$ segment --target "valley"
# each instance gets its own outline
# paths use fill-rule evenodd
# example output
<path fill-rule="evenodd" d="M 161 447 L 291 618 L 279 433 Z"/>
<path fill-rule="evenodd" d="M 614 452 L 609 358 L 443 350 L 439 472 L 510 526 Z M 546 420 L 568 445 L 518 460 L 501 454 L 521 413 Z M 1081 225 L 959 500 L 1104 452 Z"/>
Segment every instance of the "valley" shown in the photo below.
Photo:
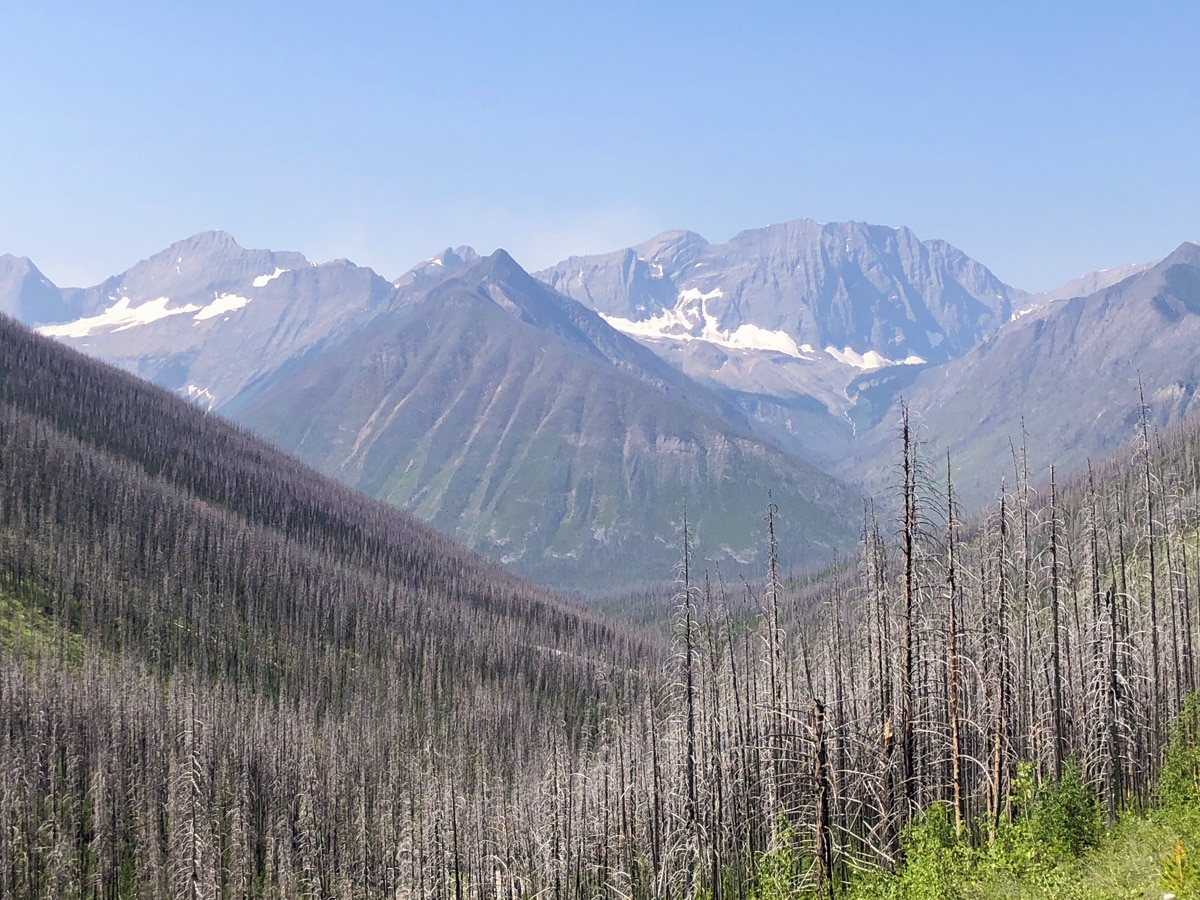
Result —
<path fill-rule="evenodd" d="M 980 515 L 961 509 L 947 463 L 920 446 L 906 414 L 894 506 L 866 512 L 858 553 L 820 576 L 791 582 L 781 569 L 776 506 L 765 507 L 761 577 L 737 586 L 705 567 L 683 529 L 669 636 L 605 621 L 507 573 L 400 512 L 340 486 L 196 405 L 4 321 L 0 355 L 0 565 L 0 797 L 0 828 L 13 837 L 0 851 L 0 892 L 14 896 L 458 896 L 634 896 L 865 897 L 962 888 L 997 897 L 1014 884 L 1036 896 L 1129 896 L 1128 884 L 1155 886 L 1194 839 L 1193 733 L 1200 574 L 1197 420 L 1154 430 L 1143 405 L 1133 445 L 1037 490 L 1025 465 Z M 1163 818 L 1137 826 L 1152 855 L 1108 880 L 1087 861 L 1108 846 L 1104 824 L 1155 801 Z"/>
<path fill-rule="evenodd" d="M 58 289 L 28 261 L 5 257 L 0 306 L 41 331 L 232 418 L 349 486 L 412 512 L 443 532 L 537 580 L 571 591 L 611 594 L 670 578 L 686 503 L 699 555 L 734 579 L 762 571 L 757 534 L 768 495 L 783 500 L 781 540 L 789 567 L 804 569 L 854 551 L 863 498 L 888 494 L 899 402 L 907 403 L 932 451 L 950 450 L 961 497 L 975 505 L 991 499 L 1000 475 L 1013 472 L 1013 448 L 1025 443 L 1035 480 L 1102 456 L 1129 440 L 1141 385 L 1155 426 L 1186 418 L 1197 379 L 1189 354 L 1197 292 L 1195 244 L 1186 244 L 1160 262 L 1093 273 L 1044 295 L 1013 288 L 944 241 L 922 241 L 905 228 L 799 220 L 746 232 L 719 246 L 691 232 L 669 232 L 635 247 L 603 256 L 571 258 L 532 277 L 504 252 L 483 258 L 469 248 L 448 249 L 392 281 L 343 260 L 314 265 L 299 254 L 243 249 L 228 235 L 214 232 L 189 238 L 91 289 Z"/>
<path fill-rule="evenodd" d="M 1200 248 L 1186 243 L 1156 263 L 1097 274 L 1040 297 L 1005 286 L 954 249 L 899 229 L 803 221 L 747 233 L 716 247 L 687 232 L 531 276 L 508 253 L 448 249 L 392 281 L 343 260 L 315 265 L 296 254 L 246 250 L 220 232 L 194 236 L 92 289 L 57 289 L 26 260 L 0 259 L 0 305 L 38 330 L 0 319 L 0 830 L 0 893 L 6 896 L 903 897 L 971 888 L 974 896 L 1129 896 L 1130 886 L 1184 883 L 1200 789 L 1192 777 L 1200 586 L 1200 460 L 1192 332 L 1200 318 Z M 1093 862 L 1104 853 L 1134 855 L 1116 882 Z M 1152 806 L 1127 848 L 1118 823 Z"/>
<path fill-rule="evenodd" d="M 0 156 L 0 900 L 1198 900 L 1200 892 L 1200 185 L 1195 175 L 1198 5 L 661 3 L 424 5 L 367 1 L 341 4 L 9 3 L 0 30 L 6 126 Z"/>

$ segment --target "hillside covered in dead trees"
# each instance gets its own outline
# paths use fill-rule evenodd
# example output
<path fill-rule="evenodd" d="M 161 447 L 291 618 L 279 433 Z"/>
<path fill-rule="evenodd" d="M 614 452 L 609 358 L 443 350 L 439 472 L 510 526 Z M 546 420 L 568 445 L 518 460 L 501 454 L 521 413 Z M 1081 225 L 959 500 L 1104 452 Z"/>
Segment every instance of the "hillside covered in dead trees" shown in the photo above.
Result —
<path fill-rule="evenodd" d="M 1097 822 L 1154 804 L 1172 726 L 1200 676 L 1200 422 L 1156 433 L 1144 422 L 1131 449 L 1050 484 L 1030 484 L 1019 448 L 1012 472 L 983 516 L 967 516 L 955 506 L 950 460 L 926 458 L 907 418 L 898 429 L 893 497 L 865 511 L 858 553 L 818 579 L 785 585 L 774 525 L 788 498 L 765 512 L 763 585 L 730 585 L 691 554 L 688 528 L 681 533 L 676 616 L 670 646 L 588 615 L 482 561 L 403 515 L 333 484 L 219 419 L 4 322 L 0 350 L 0 897 L 764 897 L 845 895 L 914 858 L 913 834 L 937 821 L 945 846 L 988 847 L 1026 821 L 1035 796 L 1048 797 Z"/>

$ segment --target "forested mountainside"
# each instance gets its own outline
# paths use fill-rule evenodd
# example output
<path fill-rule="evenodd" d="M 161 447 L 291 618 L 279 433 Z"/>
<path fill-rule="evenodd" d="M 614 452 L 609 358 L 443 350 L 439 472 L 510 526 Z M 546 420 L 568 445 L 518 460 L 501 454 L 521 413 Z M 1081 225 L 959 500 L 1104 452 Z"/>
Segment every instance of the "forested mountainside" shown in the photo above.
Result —
<path fill-rule="evenodd" d="M 757 567 L 757 546 L 744 540 L 772 488 L 793 498 L 795 513 L 783 538 L 796 548 L 794 563 L 814 562 L 853 545 L 857 493 L 778 447 L 734 403 L 701 386 L 581 305 L 533 278 L 502 250 L 484 259 L 466 247 L 443 252 L 390 283 L 371 271 L 340 260 L 313 266 L 298 254 L 243 249 L 227 234 L 212 232 L 184 240 L 91 289 L 57 289 L 26 260 L 0 259 L 0 309 L 20 310 L 30 324 L 58 316 L 39 330 L 232 418 L 342 482 L 413 513 L 456 539 L 530 577 L 577 591 L 603 592 L 670 577 L 686 497 L 699 551 L 737 578 L 744 566 Z"/>
<path fill-rule="evenodd" d="M 925 458 L 911 428 L 897 442 L 896 518 L 866 517 L 858 555 L 826 578 L 791 587 L 780 583 L 774 511 L 764 531 L 766 589 L 732 588 L 682 554 L 674 653 L 664 666 L 648 644 L 580 615 L 436 537 L 403 515 L 344 491 L 212 417 L 4 323 L 0 370 L 2 656 L 0 660 L 0 831 L 0 894 L 7 896 L 308 896 L 559 897 L 770 896 L 864 890 L 856 872 L 902 862 L 909 825 L 934 804 L 945 804 L 950 841 L 985 843 L 1026 814 L 1020 791 L 1073 773 L 1110 813 L 1149 800 L 1169 722 L 1197 682 L 1195 599 L 1200 588 L 1200 422 L 1155 433 L 1143 415 L 1139 443 L 1077 477 L 1035 487 L 1022 464 L 985 517 L 960 519 L 942 458 Z"/>
<path fill-rule="evenodd" d="M 350 336 L 331 340 L 240 395 L 223 408 L 240 422 L 347 484 L 412 512 L 454 537 L 544 582 L 594 593 L 670 578 L 677 557 L 680 528 L 686 511 L 699 559 L 722 566 L 730 578 L 761 572 L 760 544 L 754 533 L 771 490 L 785 499 L 790 516 L 781 534 L 795 564 L 818 564 L 853 546 L 860 497 L 846 486 L 756 435 L 744 415 L 605 323 L 598 315 L 531 278 L 502 250 L 490 257 L 438 270 L 433 284 L 406 292 L 402 302 Z"/>
<path fill-rule="evenodd" d="M 515 783 L 594 746 L 601 720 L 637 691 L 654 652 L 621 630 L 602 624 L 465 550 L 407 515 L 335 484 L 244 432 L 158 389 L 35 335 L 4 318 L 0 328 L 0 783 L 0 896 L 286 896 L 337 891 L 393 896 L 400 884 L 422 894 L 452 851 L 459 871 L 491 871 L 485 859 L 529 838 L 493 829 L 516 820 L 493 812 L 512 803 Z"/>

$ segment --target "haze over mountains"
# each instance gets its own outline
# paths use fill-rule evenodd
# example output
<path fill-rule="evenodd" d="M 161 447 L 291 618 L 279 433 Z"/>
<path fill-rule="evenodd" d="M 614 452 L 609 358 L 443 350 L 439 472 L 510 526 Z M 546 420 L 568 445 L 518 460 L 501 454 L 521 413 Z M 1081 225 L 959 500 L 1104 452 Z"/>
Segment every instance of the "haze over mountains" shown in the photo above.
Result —
<path fill-rule="evenodd" d="M 191 237 L 91 289 L 58 289 L 27 260 L 0 256 L 0 311 L 241 422 L 329 474 L 403 508 L 524 573 L 567 587 L 667 578 L 678 555 L 684 501 L 702 559 L 761 569 L 761 522 L 769 491 L 781 505 L 787 563 L 814 562 L 854 543 L 862 507 L 857 491 L 884 487 L 895 455 L 895 405 L 905 397 L 937 449 L 951 448 L 962 495 L 976 501 L 991 493 L 1025 427 L 1034 465 L 1073 466 L 1129 440 L 1140 372 L 1154 422 L 1173 422 L 1191 409 L 1197 375 L 1195 331 L 1200 320 L 1200 248 L 1187 243 L 1158 264 L 1116 267 L 1037 296 L 1004 284 L 984 266 L 943 241 L 920 240 L 906 228 L 801 220 L 743 233 L 717 246 L 690 232 L 671 232 L 616 253 L 568 259 L 533 278 L 503 251 L 483 259 L 464 246 L 425 261 L 392 282 L 342 259 L 316 266 L 299 254 L 244 249 L 220 231 Z"/>

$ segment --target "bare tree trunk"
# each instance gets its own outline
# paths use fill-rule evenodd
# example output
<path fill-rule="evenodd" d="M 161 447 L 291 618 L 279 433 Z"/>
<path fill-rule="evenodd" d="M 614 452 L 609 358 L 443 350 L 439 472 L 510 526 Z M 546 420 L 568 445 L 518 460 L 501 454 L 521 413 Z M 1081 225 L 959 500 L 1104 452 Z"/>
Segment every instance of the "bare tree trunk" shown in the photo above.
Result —
<path fill-rule="evenodd" d="M 1162 725 L 1161 696 L 1161 667 L 1160 656 L 1155 555 L 1156 549 L 1155 516 L 1151 468 L 1151 447 L 1149 439 L 1148 412 L 1144 397 L 1144 390 L 1139 376 L 1140 422 L 1142 437 L 1144 488 L 1148 561 L 1150 626 L 1152 673 L 1151 684 L 1151 739 L 1156 748 L 1161 741 Z"/>
<path fill-rule="evenodd" d="M 825 711 L 823 701 L 814 697 L 813 718 L 814 737 L 816 749 L 814 778 L 817 794 L 815 853 L 819 868 L 818 893 L 826 892 L 830 900 L 834 898 L 832 831 L 830 823 L 830 798 L 828 764 L 825 730 Z"/>
<path fill-rule="evenodd" d="M 1008 662 L 1007 607 L 1007 519 L 1006 496 L 1002 489 L 999 516 L 999 533 L 997 567 L 997 583 L 998 591 L 996 620 L 995 651 L 997 655 L 996 665 L 995 704 L 992 733 L 992 785 L 993 811 L 990 835 L 994 838 L 1007 806 L 1007 799 L 1004 790 L 1004 777 L 1006 765 L 1006 730 Z"/>
<path fill-rule="evenodd" d="M 1054 765 L 1056 782 L 1061 781 L 1064 755 L 1065 757 L 1063 717 L 1060 629 L 1058 547 L 1058 519 L 1057 486 L 1054 466 L 1051 471 L 1051 621 L 1053 685 L 1052 704 L 1054 735 Z"/>
<path fill-rule="evenodd" d="M 910 429 L 908 405 L 901 404 L 901 417 L 903 461 L 903 514 L 902 547 L 904 569 L 900 699 L 900 738 L 902 758 L 902 790 L 904 805 L 901 815 L 901 823 L 907 823 L 915 808 L 914 740 L 913 731 L 913 623 L 915 592 L 915 547 L 916 515 L 915 461 Z"/>
<path fill-rule="evenodd" d="M 964 822 L 963 795 L 958 697 L 958 664 L 956 607 L 957 603 L 957 575 L 955 553 L 955 522 L 950 457 L 948 452 L 946 489 L 947 505 L 947 581 L 948 603 L 947 642 L 948 672 L 947 696 L 948 708 L 947 715 L 950 732 L 952 792 L 956 835 L 961 836 Z"/>

